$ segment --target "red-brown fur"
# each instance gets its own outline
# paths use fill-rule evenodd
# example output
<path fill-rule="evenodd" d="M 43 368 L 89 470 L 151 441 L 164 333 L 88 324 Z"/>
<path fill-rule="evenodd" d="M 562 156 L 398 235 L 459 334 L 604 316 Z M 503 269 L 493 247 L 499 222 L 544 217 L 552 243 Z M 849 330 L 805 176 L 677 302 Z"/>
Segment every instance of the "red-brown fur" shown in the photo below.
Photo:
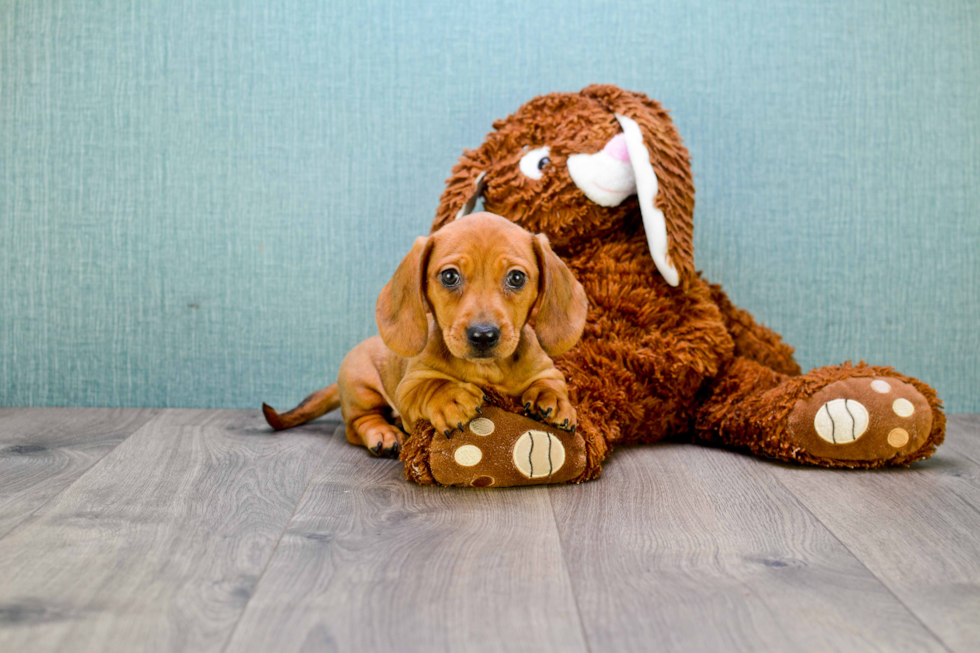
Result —
<path fill-rule="evenodd" d="M 801 376 L 790 347 L 748 313 L 734 306 L 719 286 L 707 283 L 694 269 L 692 236 L 694 193 L 688 154 L 665 109 L 648 97 L 609 86 L 591 86 L 578 93 L 556 93 L 531 100 L 506 119 L 496 121 L 481 147 L 464 153 L 448 181 L 433 224 L 433 231 L 452 223 L 458 211 L 472 196 L 478 175 L 485 173 L 485 207 L 530 230 L 547 234 L 554 249 L 583 284 L 590 300 L 587 325 L 580 345 L 555 360 L 568 382 L 589 453 L 589 466 L 579 481 L 599 476 L 602 461 L 614 445 L 677 437 L 741 448 L 762 455 L 822 466 L 872 467 L 905 464 L 929 456 L 943 439 L 945 419 L 935 392 L 925 384 L 882 367 L 844 365 L 819 369 Z M 875 460 L 843 460 L 813 456 L 787 431 L 787 416 L 794 406 L 835 380 L 874 375 L 914 384 L 932 409 L 931 431 L 915 442 L 916 449 Z M 608 209 L 590 201 L 570 178 L 565 163 L 571 154 L 597 152 L 622 129 L 614 116 L 619 113 L 638 122 L 660 186 L 654 204 L 663 211 L 667 226 L 670 260 L 681 274 L 678 287 L 668 285 L 651 260 L 636 196 Z M 526 148 L 549 146 L 551 163 L 539 181 L 523 176 L 517 165 Z M 430 432 L 421 423 L 405 456 L 407 476 L 419 482 L 432 482 L 418 463 Z"/>

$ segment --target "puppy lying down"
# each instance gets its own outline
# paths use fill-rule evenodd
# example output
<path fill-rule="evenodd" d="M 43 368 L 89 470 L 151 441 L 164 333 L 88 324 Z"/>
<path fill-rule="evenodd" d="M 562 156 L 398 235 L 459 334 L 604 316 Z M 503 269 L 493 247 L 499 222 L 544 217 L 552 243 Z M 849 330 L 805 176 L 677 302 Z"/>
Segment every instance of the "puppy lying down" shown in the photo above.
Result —
<path fill-rule="evenodd" d="M 341 407 L 349 442 L 366 446 L 375 454 L 397 458 L 406 432 L 411 433 L 418 420 L 426 419 L 448 438 L 480 414 L 485 398 L 481 387 L 489 387 L 502 394 L 520 398 L 527 412 L 564 431 L 575 430 L 576 416 L 562 375 L 551 359 L 574 346 L 583 333 L 588 306 L 584 289 L 550 247 L 545 235 L 535 236 L 502 217 L 487 213 L 474 213 L 449 224 L 429 237 L 419 237 L 377 299 L 376 315 L 380 335 L 365 340 L 349 352 L 341 364 L 337 382 L 308 396 L 299 406 L 281 415 L 263 403 L 265 419 L 276 431 L 298 425 Z"/>

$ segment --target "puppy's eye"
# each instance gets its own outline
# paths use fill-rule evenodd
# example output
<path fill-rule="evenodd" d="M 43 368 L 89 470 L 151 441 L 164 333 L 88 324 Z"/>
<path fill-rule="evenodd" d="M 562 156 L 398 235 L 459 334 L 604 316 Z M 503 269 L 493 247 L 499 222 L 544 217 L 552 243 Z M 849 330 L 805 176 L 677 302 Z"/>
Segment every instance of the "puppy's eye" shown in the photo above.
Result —
<path fill-rule="evenodd" d="M 515 270 L 508 273 L 506 280 L 508 286 L 513 289 L 520 289 L 526 284 L 526 275 L 522 271 Z"/>
<path fill-rule="evenodd" d="M 543 171 L 551 162 L 549 157 L 550 153 L 550 148 L 546 146 L 528 151 L 521 159 L 519 165 L 521 172 L 526 176 L 532 179 L 539 180 L 543 175 Z"/>
<path fill-rule="evenodd" d="M 451 269 L 445 269 L 440 274 L 440 279 L 443 285 L 448 288 L 452 288 L 458 285 L 460 281 L 460 276 L 457 270 Z"/>

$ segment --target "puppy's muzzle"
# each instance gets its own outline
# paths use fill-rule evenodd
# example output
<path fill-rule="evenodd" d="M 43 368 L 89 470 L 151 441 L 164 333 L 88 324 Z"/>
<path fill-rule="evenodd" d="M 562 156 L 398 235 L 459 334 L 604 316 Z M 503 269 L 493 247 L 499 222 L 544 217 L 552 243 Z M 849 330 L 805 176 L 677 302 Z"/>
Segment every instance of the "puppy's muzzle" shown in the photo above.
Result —
<path fill-rule="evenodd" d="M 498 343 L 500 339 L 500 330 L 496 325 L 490 324 L 476 324 L 467 328 L 466 333 L 468 341 L 479 355 L 489 355 L 489 353 Z"/>

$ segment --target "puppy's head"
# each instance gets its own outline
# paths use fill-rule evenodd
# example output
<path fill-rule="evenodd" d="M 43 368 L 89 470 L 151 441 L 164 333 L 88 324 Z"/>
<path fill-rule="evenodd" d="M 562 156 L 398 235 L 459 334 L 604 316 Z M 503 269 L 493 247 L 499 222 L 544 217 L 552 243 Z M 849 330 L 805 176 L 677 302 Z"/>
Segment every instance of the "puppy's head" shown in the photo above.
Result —
<path fill-rule="evenodd" d="M 412 357 L 422 353 L 428 338 L 427 311 L 432 313 L 450 353 L 458 359 L 495 359 L 512 355 L 519 344 L 522 328 L 532 318 L 541 347 L 552 356 L 557 355 L 573 347 L 583 332 L 587 310 L 587 300 L 584 290 L 565 265 L 552 251 L 545 236 L 534 236 L 506 219 L 487 213 L 477 213 L 453 222 L 427 238 L 419 238 L 379 296 L 376 313 L 380 333 L 387 346 L 401 356 Z"/>

